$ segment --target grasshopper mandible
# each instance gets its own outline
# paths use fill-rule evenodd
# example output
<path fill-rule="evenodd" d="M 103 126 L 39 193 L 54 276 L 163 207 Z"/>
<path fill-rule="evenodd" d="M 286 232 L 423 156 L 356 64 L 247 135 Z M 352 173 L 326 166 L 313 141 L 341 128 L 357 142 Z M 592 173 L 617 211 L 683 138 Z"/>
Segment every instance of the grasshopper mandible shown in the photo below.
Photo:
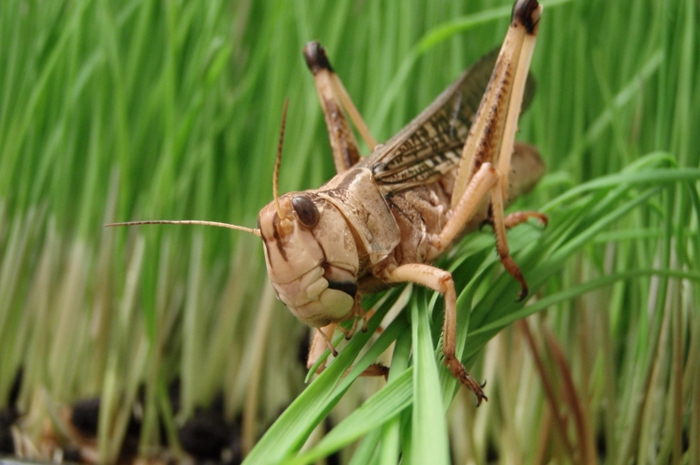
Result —
<path fill-rule="evenodd" d="M 451 273 L 430 265 L 457 238 L 487 220 L 493 227 L 497 252 L 506 271 L 521 285 L 520 300 L 528 294 L 527 283 L 509 254 L 505 230 L 532 217 L 546 225 L 546 216 L 536 212 L 517 212 L 504 217 L 504 206 L 513 198 L 533 188 L 545 168 L 534 147 L 513 142 L 523 100 L 533 93 L 527 78 L 541 11 L 536 0 L 516 0 L 512 10 L 511 23 L 499 53 L 489 53 L 468 69 L 425 110 L 385 144 L 377 145 L 317 41 L 311 42 L 302 49 L 322 106 L 338 175 L 319 188 L 278 196 L 276 187 L 284 125 L 284 114 L 273 183 L 274 199 L 259 212 L 256 229 L 208 221 L 142 221 L 107 225 L 164 224 L 199 224 L 219 226 L 250 232 L 262 238 L 268 274 L 278 297 L 299 320 L 317 329 L 311 351 L 317 351 L 320 346 L 330 345 L 330 336 L 339 322 L 353 318 L 352 333 L 358 320 L 366 318 L 360 304 L 360 295 L 409 281 L 442 293 L 445 303 L 443 330 L 444 363 L 453 375 L 476 394 L 478 403 L 488 397 L 455 356 L 456 294 Z M 361 159 L 346 113 L 372 153 Z"/>

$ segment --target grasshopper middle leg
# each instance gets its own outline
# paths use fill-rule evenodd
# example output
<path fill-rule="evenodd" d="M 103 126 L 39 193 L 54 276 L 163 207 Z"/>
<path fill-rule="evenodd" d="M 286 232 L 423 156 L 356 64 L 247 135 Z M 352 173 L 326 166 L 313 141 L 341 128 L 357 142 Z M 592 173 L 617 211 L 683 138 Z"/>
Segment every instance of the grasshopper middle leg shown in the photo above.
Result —
<path fill-rule="evenodd" d="M 477 398 L 477 406 L 484 400 L 488 400 L 482 389 L 482 386 L 469 375 L 455 354 L 456 314 L 456 294 L 453 279 L 450 273 L 434 266 L 423 264 L 406 264 L 398 267 L 388 273 L 387 280 L 395 282 L 411 282 L 422 285 L 441 293 L 445 301 L 445 306 L 443 326 L 443 345 L 444 363 L 456 379 L 474 392 Z"/>

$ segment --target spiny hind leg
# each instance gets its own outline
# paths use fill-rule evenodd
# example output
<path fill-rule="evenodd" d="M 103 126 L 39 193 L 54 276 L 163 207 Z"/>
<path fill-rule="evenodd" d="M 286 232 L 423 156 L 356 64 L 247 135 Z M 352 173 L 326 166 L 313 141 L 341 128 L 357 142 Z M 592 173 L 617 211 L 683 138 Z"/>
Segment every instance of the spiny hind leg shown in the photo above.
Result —
<path fill-rule="evenodd" d="M 518 295 L 518 300 L 521 301 L 528 295 L 528 286 L 519 268 L 515 263 L 509 253 L 509 249 L 506 236 L 505 218 L 503 212 L 504 207 L 503 200 L 503 190 L 501 189 L 500 182 L 496 182 L 491 189 L 491 200 L 493 229 L 496 242 L 496 249 L 500 260 L 505 269 L 520 285 L 521 289 Z"/>
<path fill-rule="evenodd" d="M 482 385 L 477 382 L 469 375 L 460 361 L 455 354 L 456 324 L 456 296 L 453 279 L 449 272 L 429 265 L 421 264 L 406 264 L 396 268 L 385 276 L 388 282 L 412 282 L 429 288 L 441 293 L 445 301 L 445 306 L 443 326 L 443 347 L 444 363 L 451 373 L 460 383 L 473 391 L 477 398 L 477 406 L 484 400 L 488 400 L 482 389 Z"/>
<path fill-rule="evenodd" d="M 506 223 L 504 215 L 506 188 L 509 184 L 508 177 L 511 167 L 511 161 L 515 148 L 514 141 L 518 118 L 520 114 L 528 71 L 536 40 L 537 30 L 537 25 L 540 19 L 541 9 L 536 0 L 517 0 L 513 8 L 511 25 L 501 52 L 510 57 L 511 63 L 515 65 L 511 68 L 512 76 L 506 113 L 501 116 L 499 123 L 503 125 L 503 132 L 499 135 L 500 147 L 497 159 L 497 170 L 498 179 L 491 190 L 491 207 L 496 247 L 500 260 L 506 270 L 520 285 L 519 300 L 523 300 L 528 294 L 527 284 L 520 270 L 510 256 L 506 236 Z M 510 37 L 512 46 L 507 46 Z M 516 216 L 511 221 L 519 221 Z"/>
<path fill-rule="evenodd" d="M 453 189 L 451 203 L 451 216 L 439 236 L 437 250 L 444 250 L 484 204 L 486 198 L 489 193 L 497 252 L 501 262 L 506 270 L 520 283 L 521 289 L 519 296 L 521 300 L 528 294 L 527 285 L 519 269 L 510 256 L 505 232 L 504 207 L 505 188 L 509 185 L 508 179 L 514 147 L 514 138 L 521 109 L 528 69 L 534 46 L 541 9 L 536 0 L 517 0 L 513 8 L 511 22 L 497 59 L 490 81 L 464 145 Z"/>

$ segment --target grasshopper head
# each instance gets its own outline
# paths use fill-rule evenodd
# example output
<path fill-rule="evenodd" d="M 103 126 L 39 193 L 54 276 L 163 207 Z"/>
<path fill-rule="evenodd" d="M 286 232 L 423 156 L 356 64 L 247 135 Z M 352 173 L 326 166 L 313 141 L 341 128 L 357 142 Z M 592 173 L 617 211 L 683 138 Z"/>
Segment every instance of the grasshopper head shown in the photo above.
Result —
<path fill-rule="evenodd" d="M 279 205 L 272 202 L 262 209 L 258 217 L 258 226 L 262 236 L 268 275 L 279 298 L 299 320 L 312 327 L 319 327 L 345 319 L 352 309 L 357 291 L 357 275 L 359 267 L 358 253 L 353 234 L 346 220 L 336 207 L 308 192 L 286 194 L 279 197 Z"/>

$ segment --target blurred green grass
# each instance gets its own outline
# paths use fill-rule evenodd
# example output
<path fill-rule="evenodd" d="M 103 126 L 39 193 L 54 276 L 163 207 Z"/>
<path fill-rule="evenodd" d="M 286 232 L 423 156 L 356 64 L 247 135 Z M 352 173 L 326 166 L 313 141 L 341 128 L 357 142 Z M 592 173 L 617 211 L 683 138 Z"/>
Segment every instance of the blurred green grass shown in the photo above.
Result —
<path fill-rule="evenodd" d="M 222 390 L 230 417 L 243 409 L 248 445 L 304 387 L 295 351 L 306 330 L 266 290 L 262 253 L 255 238 L 214 228 L 166 227 L 103 230 L 103 222 L 143 219 L 205 219 L 254 226 L 256 213 L 271 197 L 271 179 L 282 101 L 290 99 L 280 182 L 281 191 L 316 187 L 332 175 L 330 152 L 315 92 L 299 51 L 306 41 L 319 39 L 377 140 L 386 140 L 431 101 L 467 65 L 503 40 L 510 2 L 216 1 L 8 1 L 0 3 L 0 399 L 6 398 L 17 368 L 25 367 L 20 401 L 29 437 L 37 437 L 43 418 L 54 415 L 59 405 L 94 394 L 103 397 L 99 449 L 104 461 L 115 457 L 140 385 L 145 386 L 143 453 L 157 443 L 159 415 L 174 426 Z M 464 242 L 441 264 L 454 271 L 461 294 L 460 336 L 477 374 L 489 380 L 491 402 L 474 413 L 468 394 L 460 390 L 448 410 L 456 386 L 443 370 L 414 364 L 406 330 L 413 324 L 420 361 L 439 338 L 440 299 L 415 289 L 410 308 L 437 308 L 430 320 L 409 321 L 407 308 L 386 333 L 399 338 L 392 361 L 392 384 L 376 394 L 394 399 L 391 405 L 368 400 L 376 409 L 354 409 L 381 382 L 338 380 L 363 344 L 359 334 L 271 429 L 250 457 L 250 463 L 293 456 L 317 423 L 332 409 L 336 421 L 349 418 L 302 461 L 327 454 L 364 436 L 363 443 L 342 452 L 349 463 L 395 462 L 397 457 L 448 457 L 441 424 L 418 413 L 444 404 L 454 461 L 483 460 L 494 452 L 503 463 L 590 459 L 594 452 L 607 462 L 678 461 L 699 455 L 700 383 L 698 296 L 698 151 L 693 148 L 693 130 L 700 126 L 700 95 L 694 85 L 698 70 L 698 11 L 691 0 L 628 3 L 596 1 L 546 2 L 532 69 L 538 88 L 532 107 L 522 119 L 518 137 L 539 147 L 550 173 L 522 206 L 545 209 L 552 222 L 547 230 L 526 226 L 510 234 L 512 250 L 538 298 L 522 309 L 512 302 L 515 286 L 494 264 L 492 237 L 485 231 Z M 168 381 L 181 378 L 181 411 L 173 419 L 162 401 Z M 549 308 L 520 329 L 510 328 L 479 357 L 486 342 L 515 318 Z M 566 359 L 577 391 L 556 383 L 564 377 L 554 339 Z M 438 372 L 442 393 L 419 391 L 418 386 L 434 384 Z M 612 176 L 580 189 L 575 186 L 607 175 Z M 536 334 L 534 348 L 525 346 L 529 332 Z M 375 350 L 392 342 L 379 336 Z M 557 388 L 543 394 L 542 381 Z M 532 357 L 546 361 L 539 372 Z"/>

